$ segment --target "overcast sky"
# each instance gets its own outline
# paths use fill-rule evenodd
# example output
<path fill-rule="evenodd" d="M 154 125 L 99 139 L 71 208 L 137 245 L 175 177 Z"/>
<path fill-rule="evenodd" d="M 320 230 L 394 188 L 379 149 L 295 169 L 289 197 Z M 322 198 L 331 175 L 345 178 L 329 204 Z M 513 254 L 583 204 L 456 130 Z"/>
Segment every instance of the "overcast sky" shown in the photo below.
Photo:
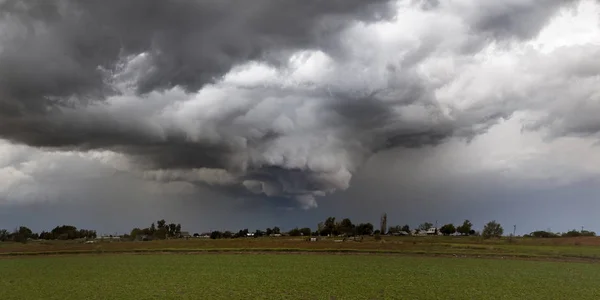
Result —
<path fill-rule="evenodd" d="M 180 223 L 190 232 L 224 229 L 313 226 L 328 216 L 377 223 L 380 215 L 387 211 L 389 225 L 472 221 L 479 230 L 489 220 L 496 219 L 510 232 L 516 224 L 519 235 L 535 230 L 565 231 L 573 228 L 600 231 L 600 147 L 600 2 L 593 0 L 512 0 L 494 1 L 458 0 L 238 1 L 26 1 L 0 0 L 0 229 L 26 225 L 37 231 L 63 224 L 95 229 L 102 233 L 127 232 L 134 226 L 147 226 L 157 218 Z"/>

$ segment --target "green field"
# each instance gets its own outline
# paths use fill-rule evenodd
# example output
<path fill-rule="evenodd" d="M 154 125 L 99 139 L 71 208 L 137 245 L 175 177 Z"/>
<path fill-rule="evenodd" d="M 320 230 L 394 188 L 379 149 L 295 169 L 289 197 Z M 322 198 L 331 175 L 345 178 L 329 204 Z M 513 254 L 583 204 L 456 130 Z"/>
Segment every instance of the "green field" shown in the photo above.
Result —
<path fill-rule="evenodd" d="M 0 259 L 0 299 L 7 300 L 20 299 L 260 299 L 600 299 L 600 265 L 594 263 L 552 262 L 487 259 L 414 257 L 383 255 L 269 254 L 131 255 L 42 256 L 23 258 Z"/>

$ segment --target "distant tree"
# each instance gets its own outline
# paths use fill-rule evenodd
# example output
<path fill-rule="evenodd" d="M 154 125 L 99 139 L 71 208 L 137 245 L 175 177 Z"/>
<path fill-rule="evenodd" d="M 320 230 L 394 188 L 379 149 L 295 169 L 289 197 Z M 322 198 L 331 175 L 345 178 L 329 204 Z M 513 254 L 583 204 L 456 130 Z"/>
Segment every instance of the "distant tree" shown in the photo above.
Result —
<path fill-rule="evenodd" d="M 256 238 L 261 237 L 265 234 L 264 232 L 258 229 L 254 232 L 254 237 Z"/>
<path fill-rule="evenodd" d="M 219 231 L 212 231 L 210 235 L 210 238 L 213 239 L 219 239 L 223 237 L 223 234 Z"/>
<path fill-rule="evenodd" d="M 336 227 L 335 217 L 329 217 L 325 220 L 324 225 L 324 230 L 321 235 L 335 235 Z"/>
<path fill-rule="evenodd" d="M 295 228 L 291 230 L 287 233 L 291 236 L 300 236 L 301 234 L 300 230 L 297 228 Z"/>
<path fill-rule="evenodd" d="M 426 222 L 421 224 L 420 224 L 418 228 L 418 229 L 422 231 L 426 231 L 433 227 L 433 224 L 428 222 Z"/>
<path fill-rule="evenodd" d="M 175 235 L 178 236 L 181 234 L 181 224 L 178 223 L 175 228 Z M 246 231 L 247 233 L 247 230 Z"/>
<path fill-rule="evenodd" d="M 407 224 L 403 226 L 401 230 L 408 233 L 410 232 L 410 226 Z"/>
<path fill-rule="evenodd" d="M 596 233 L 594 231 L 590 231 L 582 230 L 581 233 L 582 236 L 596 236 Z"/>
<path fill-rule="evenodd" d="M 484 227 L 483 232 L 482 230 L 482 235 L 484 238 L 501 237 L 503 233 L 503 229 L 501 225 L 497 222 L 495 220 L 488 222 Z"/>
<path fill-rule="evenodd" d="M 380 223 L 380 230 L 381 234 L 385 235 L 386 234 L 387 226 L 387 214 L 385 213 L 381 216 Z"/>
<path fill-rule="evenodd" d="M 273 229 L 273 234 L 281 234 L 281 231 L 279 227 L 275 226 Z"/>
<path fill-rule="evenodd" d="M 223 231 L 222 237 L 225 238 L 231 238 L 233 237 L 233 233 L 230 231 L 225 231 L 224 233 Z"/>
<path fill-rule="evenodd" d="M 271 228 L 267 228 L 266 231 L 266 235 L 269 236 L 273 234 L 273 230 Z"/>
<path fill-rule="evenodd" d="M 452 224 L 445 224 L 447 225 L 443 225 L 440 229 L 440 231 L 442 234 L 447 236 L 448 235 L 454 234 L 456 231 L 456 229 L 454 225 Z"/>
<path fill-rule="evenodd" d="M 10 237 L 13 241 L 22 243 L 26 243 L 29 238 L 33 235 L 33 232 L 28 228 L 24 226 L 20 226 L 19 228 L 14 230 L 12 234 L 10 234 Z"/>
<path fill-rule="evenodd" d="M 157 239 L 166 239 L 168 235 L 168 229 L 165 227 L 161 227 L 163 228 L 159 228 L 154 232 L 153 237 Z"/>
<path fill-rule="evenodd" d="M 130 235 L 131 239 L 137 239 L 138 237 L 143 235 L 143 231 L 139 228 L 135 228 L 131 230 Z"/>
<path fill-rule="evenodd" d="M 175 237 L 176 233 L 177 224 L 171 223 L 167 226 L 168 230 L 168 237 Z"/>
<path fill-rule="evenodd" d="M 325 232 L 325 227 L 326 229 L 324 222 L 321 222 L 317 224 L 317 235 L 326 235 Z"/>
<path fill-rule="evenodd" d="M 337 231 L 342 234 L 344 234 L 348 236 L 350 236 L 354 234 L 355 225 L 353 224 L 349 218 L 346 218 L 342 220 L 337 227 Z"/>
<path fill-rule="evenodd" d="M 157 225 L 158 229 L 165 229 L 166 227 L 166 222 L 163 218 L 162 220 L 157 221 Z"/>
<path fill-rule="evenodd" d="M 9 237 L 9 233 L 8 230 L 4 229 L 0 229 L 0 241 L 7 241 Z"/>
<path fill-rule="evenodd" d="M 574 229 L 572 230 L 571 230 L 562 234 L 561 236 L 564 237 L 571 237 L 590 236 L 596 236 L 596 233 L 592 231 L 585 231 L 587 230 L 578 231 Z M 533 233 L 532 234 L 533 236 Z"/>
<path fill-rule="evenodd" d="M 457 232 L 461 234 L 462 235 L 469 235 L 472 229 L 473 224 L 468 220 L 465 220 L 461 226 L 459 226 L 456 228 Z"/>
<path fill-rule="evenodd" d="M 373 234 L 374 235 L 381 235 L 381 231 L 378 229 L 374 231 Z"/>
<path fill-rule="evenodd" d="M 43 232 L 40 232 L 40 234 L 39 238 L 45 240 L 50 240 L 54 239 L 53 235 L 49 232 L 45 231 L 41 231 Z"/>
<path fill-rule="evenodd" d="M 153 234 L 157 231 L 156 230 L 155 223 L 152 223 L 150 227 L 150 233 Z"/>
<path fill-rule="evenodd" d="M 249 230 L 247 229 L 241 229 L 243 230 L 239 230 L 238 233 L 237 233 L 233 236 L 237 238 L 242 237 L 247 237 L 247 236 L 249 232 Z"/>
<path fill-rule="evenodd" d="M 371 235 L 373 232 L 374 227 L 373 224 L 369 223 L 360 223 L 356 228 L 356 233 L 359 235 Z"/>
<path fill-rule="evenodd" d="M 311 229 L 307 227 L 303 227 L 305 228 L 301 228 L 300 231 L 301 235 L 306 236 L 310 236 L 311 234 Z"/>
<path fill-rule="evenodd" d="M 535 232 L 531 232 L 530 235 L 531 237 L 540 238 L 551 238 L 558 237 L 559 235 L 555 233 L 546 231 L 533 231 Z M 577 233 L 579 233 L 578 231 Z"/>
<path fill-rule="evenodd" d="M 391 235 L 398 234 L 401 230 L 402 232 L 402 227 L 399 225 L 395 225 L 397 226 L 390 226 L 388 229 L 387 233 Z"/>

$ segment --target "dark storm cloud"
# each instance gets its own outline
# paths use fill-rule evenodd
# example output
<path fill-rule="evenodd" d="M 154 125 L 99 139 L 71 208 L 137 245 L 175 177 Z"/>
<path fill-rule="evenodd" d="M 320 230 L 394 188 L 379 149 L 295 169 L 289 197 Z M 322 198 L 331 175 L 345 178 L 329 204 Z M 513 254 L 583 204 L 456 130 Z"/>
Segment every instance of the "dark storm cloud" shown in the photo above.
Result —
<path fill-rule="evenodd" d="M 4 2 L 0 8 L 1 23 L 7 28 L 7 39 L 3 39 L 0 55 L 0 89 L 3 106 L 24 110 L 43 110 L 52 97 L 60 98 L 74 96 L 80 101 L 84 98 L 96 99 L 113 91 L 106 81 L 121 57 L 146 52 L 149 56 L 143 72 L 135 82 L 138 92 L 145 93 L 155 90 L 180 86 L 189 91 L 195 91 L 228 71 L 233 65 L 250 60 L 262 60 L 279 51 L 319 47 L 319 40 L 325 40 L 349 22 L 358 20 L 371 21 L 390 16 L 386 1 L 266 1 L 154 1 L 136 0 L 114 1 L 10 1 Z"/>
<path fill-rule="evenodd" d="M 482 1 L 476 5 L 477 9 L 476 14 L 472 19 L 473 25 L 473 29 L 477 32 L 483 32 L 494 38 L 498 39 L 515 38 L 525 40 L 532 38 L 555 16 L 557 10 L 563 7 L 572 5 L 580 1 L 578 0 L 518 0 L 516 1 L 510 0 L 508 1 Z"/>
<path fill-rule="evenodd" d="M 351 176 L 370 155 L 384 149 L 399 147 L 416 148 L 439 144 L 453 136 L 470 138 L 485 131 L 500 119 L 510 116 L 515 108 L 501 105 L 468 107 L 454 110 L 437 103 L 436 89 L 441 85 L 419 74 L 418 66 L 439 51 L 447 37 L 436 32 L 422 33 L 421 40 L 400 47 L 390 42 L 390 51 L 354 38 L 363 38 L 353 30 L 359 20 L 370 24 L 382 20 L 393 20 L 396 11 L 392 1 L 337 0 L 255 1 L 150 1 L 136 0 L 114 1 L 10 1 L 0 2 L 0 138 L 40 148 L 83 151 L 102 149 L 127 154 L 147 178 L 168 181 L 183 181 L 211 185 L 235 194 L 294 199 L 306 207 L 315 207 L 314 197 L 348 187 Z M 527 38 L 538 32 L 563 2 L 543 3 L 531 0 L 523 3 L 473 4 L 465 10 L 464 20 L 475 40 Z M 309 76 L 297 84 L 288 84 L 293 56 L 303 50 L 323 54 Z M 232 69 L 256 61 L 275 68 L 274 83 L 256 78 L 259 70 L 237 84 L 226 75 L 243 73 Z M 445 9 L 442 1 L 411 1 L 414 7 L 431 13 Z M 400 63 L 394 53 L 407 50 Z M 455 55 L 465 55 L 463 44 Z"/>

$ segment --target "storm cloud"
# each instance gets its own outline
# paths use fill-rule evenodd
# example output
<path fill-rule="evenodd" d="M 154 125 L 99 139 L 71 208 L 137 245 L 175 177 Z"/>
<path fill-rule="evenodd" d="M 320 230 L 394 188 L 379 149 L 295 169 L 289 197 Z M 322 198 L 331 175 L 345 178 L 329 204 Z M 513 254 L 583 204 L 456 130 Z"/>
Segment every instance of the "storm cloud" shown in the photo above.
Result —
<path fill-rule="evenodd" d="M 590 1 L 562 1 L 510 0 L 491 3 L 476 1 L 164 1 L 0 1 L 0 139 L 49 151 L 102 153 L 126 161 L 114 167 L 150 180 L 190 182 L 244 197 L 268 197 L 295 201 L 305 208 L 316 207 L 316 197 L 347 189 L 354 174 L 376 153 L 396 148 L 416 149 L 444 144 L 451 139 L 470 141 L 518 112 L 529 112 L 523 123 L 525 129 L 543 131 L 550 137 L 597 135 L 600 128 L 592 113 L 597 111 L 600 47 L 596 44 L 559 45 L 547 51 L 531 41 L 539 40 L 548 24 L 557 16 Z M 575 118 L 575 114 L 586 111 L 589 117 Z"/>

